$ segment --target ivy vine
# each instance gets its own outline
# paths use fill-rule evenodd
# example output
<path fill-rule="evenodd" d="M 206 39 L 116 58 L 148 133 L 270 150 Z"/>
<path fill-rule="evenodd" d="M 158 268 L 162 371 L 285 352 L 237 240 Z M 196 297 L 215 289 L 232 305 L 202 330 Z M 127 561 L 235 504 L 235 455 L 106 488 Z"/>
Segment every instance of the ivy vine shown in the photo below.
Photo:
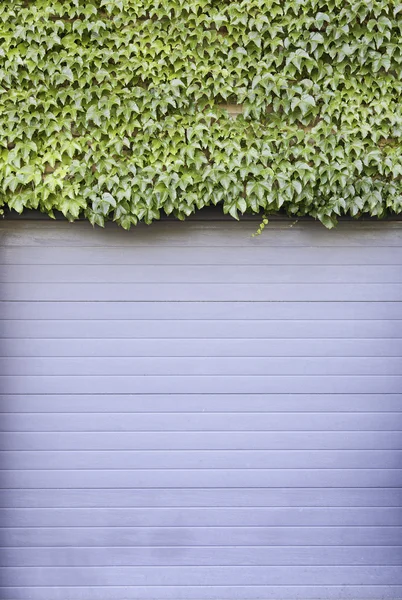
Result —
<path fill-rule="evenodd" d="M 331 228 L 340 214 L 382 216 L 402 212 L 401 153 L 402 111 L 402 4 L 392 0 L 16 0 L 0 3 L 0 207 L 17 210 L 38 209 L 50 215 L 60 210 L 69 221 L 84 216 L 98 226 L 111 219 L 126 229 L 141 220 L 150 223 L 164 212 L 182 219 L 205 206 L 221 204 L 224 212 L 238 218 L 244 211 L 267 214 L 282 211 L 292 216 L 310 215 Z"/>

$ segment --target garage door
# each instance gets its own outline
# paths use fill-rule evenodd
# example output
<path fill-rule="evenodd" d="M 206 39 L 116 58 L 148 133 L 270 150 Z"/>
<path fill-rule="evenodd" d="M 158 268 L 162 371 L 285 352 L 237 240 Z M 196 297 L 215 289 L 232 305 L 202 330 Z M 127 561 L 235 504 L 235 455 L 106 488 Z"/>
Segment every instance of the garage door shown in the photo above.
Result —
<path fill-rule="evenodd" d="M 1 224 L 1 357 L 0 596 L 2 600 L 196 600 L 393 599 L 402 598 L 402 223 L 344 223 L 331 233 L 317 224 L 278 222 L 257 238 L 251 237 L 257 223 L 220 221 L 166 222 L 125 232 L 112 226 L 96 231 L 85 223 L 7 221 Z"/>

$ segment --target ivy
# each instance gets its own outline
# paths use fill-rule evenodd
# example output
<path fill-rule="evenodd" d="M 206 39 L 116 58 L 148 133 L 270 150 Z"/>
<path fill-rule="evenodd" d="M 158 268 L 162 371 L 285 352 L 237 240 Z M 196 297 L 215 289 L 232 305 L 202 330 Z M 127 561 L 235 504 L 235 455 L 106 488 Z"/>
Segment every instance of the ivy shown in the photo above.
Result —
<path fill-rule="evenodd" d="M 402 112 L 402 4 L 394 0 L 78 0 L 16 0 L 0 3 L 0 207 L 17 210 L 38 209 L 50 215 L 60 210 L 69 221 L 83 216 L 101 226 L 110 219 L 127 229 L 140 220 L 150 223 L 164 212 L 182 219 L 208 205 L 218 205 L 235 218 L 246 212 L 267 214 L 282 211 L 295 218 L 308 214 L 331 228 L 341 214 L 382 216 L 402 212 L 402 165 L 401 154 Z"/>

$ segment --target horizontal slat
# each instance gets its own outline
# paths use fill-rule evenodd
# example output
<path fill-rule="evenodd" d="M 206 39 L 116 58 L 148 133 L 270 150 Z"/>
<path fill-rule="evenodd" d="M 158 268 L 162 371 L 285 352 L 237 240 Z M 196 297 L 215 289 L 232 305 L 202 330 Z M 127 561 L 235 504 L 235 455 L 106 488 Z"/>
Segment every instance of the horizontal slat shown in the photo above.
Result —
<path fill-rule="evenodd" d="M 227 431 L 264 431 L 268 433 L 275 431 L 387 431 L 402 430 L 402 412 L 388 413 L 320 413 L 292 413 L 288 412 L 278 413 L 187 413 L 183 412 L 179 413 L 64 413 L 17 413 L 3 414 L 0 423 L 0 431 L 31 431 L 43 432 L 47 431 L 96 432 L 138 432 L 142 431 L 157 432 L 170 431 L 175 432 L 188 431 L 221 431 L 223 436 Z"/>
<path fill-rule="evenodd" d="M 153 547 L 90 548 L 74 548 L 70 550 L 58 547 L 44 548 L 4 548 L 0 550 L 0 565 L 8 567 L 13 566 L 28 566 L 45 567 L 50 565 L 59 566 L 128 566 L 132 568 L 136 566 L 179 565 L 191 566 L 270 565 L 288 566 L 303 565 L 311 566 L 322 565 L 369 565 L 400 566 L 402 559 L 402 546 L 380 547 L 355 546 L 339 547 L 289 546 L 261 547 L 176 547 L 168 546 L 159 548 L 157 553 Z"/>
<path fill-rule="evenodd" d="M 0 358 L 0 372 L 5 376 L 38 375 L 142 375 L 308 375 L 402 375 L 402 357 L 395 358 L 339 357 L 292 358 L 282 357 L 243 357 L 239 358 L 215 357 L 191 358 L 184 356 L 179 359 L 166 357 L 154 358 L 125 358 L 113 357 L 97 358 L 88 357 L 84 360 L 72 357 L 62 358 L 54 358 L 50 357 L 46 359 L 31 357 L 29 361 L 25 358 Z"/>
<path fill-rule="evenodd" d="M 61 222 L 52 223 L 14 222 L 2 222 L 0 232 L 1 245 L 10 246 L 30 245 L 37 246 L 51 245 L 56 246 L 70 245 L 77 246 L 116 246 L 120 247 L 135 246 L 186 246 L 203 247 L 235 245 L 240 247 L 247 246 L 255 247 L 274 246 L 363 246 L 402 246 L 402 222 L 364 223 L 342 223 L 330 232 L 319 223 L 300 223 L 291 228 L 287 222 L 273 224 L 264 235 L 253 237 L 259 223 L 242 221 L 238 223 L 234 222 L 171 222 L 171 223 L 157 222 L 150 228 L 141 224 L 133 232 L 124 234 L 115 224 L 109 223 L 104 229 L 91 227 L 90 223 L 80 222 L 72 224 Z"/>
<path fill-rule="evenodd" d="M 304 338 L 294 339 L 266 338 L 262 339 L 254 338 L 199 339 L 179 338 L 130 339 L 118 338 L 113 339 L 53 338 L 40 339 L 22 338 L 3 338 L 0 347 L 0 356 L 41 357 L 76 357 L 93 356 L 108 357 L 113 356 L 144 357 L 195 356 L 199 357 L 208 356 L 239 356 L 294 357 L 298 356 L 317 357 L 326 357 L 337 356 L 344 357 L 385 356 L 402 356 L 402 338 L 390 339 L 379 338 L 357 339 L 328 338 L 318 339 Z M 186 332 L 185 324 L 179 324 L 176 334 L 181 335 Z"/>
<path fill-rule="evenodd" d="M 123 393 L 175 394 L 204 393 L 268 393 L 364 393 L 398 393 L 402 388 L 402 377 L 395 376 L 259 376 L 154 376 L 120 376 L 116 377 L 106 376 L 44 376 L 0 377 L 0 388 L 4 394 L 56 394 L 62 392 L 68 394 L 102 393 L 106 394 Z"/>
<path fill-rule="evenodd" d="M 86 413 L 98 412 L 115 413 L 124 412 L 128 413 L 155 412 L 202 412 L 206 413 L 225 412 L 229 413 L 234 412 L 323 412 L 402 412 L 402 394 L 398 393 L 389 395 L 377 394 L 317 394 L 313 395 L 301 394 L 258 394 L 254 395 L 226 394 L 216 395 L 212 394 L 164 395 L 135 394 L 121 395 L 117 394 L 109 395 L 37 395 L 29 394 L 21 396 L 9 395 L 0 395 L 0 413 L 47 412 L 75 412 Z"/>
<path fill-rule="evenodd" d="M 96 338 L 101 340 L 107 338 L 181 338 L 215 338 L 246 338 L 250 339 L 263 338 L 271 339 L 280 338 L 402 338 L 402 320 L 354 320 L 332 321 L 301 320 L 297 321 L 283 320 L 255 320 L 190 320 L 183 322 L 179 320 L 119 320 L 109 321 L 94 320 L 90 321 L 82 320 L 46 320 L 41 321 L 21 320 L 0 320 L 0 333 L 1 337 L 22 338 Z"/>
<path fill-rule="evenodd" d="M 402 586 L 394 585 L 373 585 L 368 584 L 348 586 L 341 585 L 321 586 L 317 585 L 307 586 L 298 585 L 262 586 L 257 585 L 247 586 L 220 586 L 216 587 L 206 584 L 196 587 L 187 585 L 181 586 L 155 586 L 150 584 L 142 586 L 96 586 L 84 587 L 80 586 L 70 587 L 65 586 L 29 587 L 29 600 L 36 600 L 65 600 L 66 596 L 70 600 L 121 600 L 123 594 L 124 600 L 190 600 L 209 600 L 214 597 L 223 600 L 277 600 L 302 600 L 319 598 L 323 600 L 374 600 L 392 600 L 402 597 Z M 27 587 L 2 587 L 2 592 L 5 600 L 27 600 Z"/>
<path fill-rule="evenodd" d="M 351 246 L 350 237 L 345 247 L 339 245 L 335 247 L 315 246 L 311 243 L 301 247 L 281 246 L 279 253 L 276 246 L 264 246 L 242 247 L 240 252 L 237 245 L 228 246 L 222 245 L 222 239 L 216 243 L 221 245 L 199 247 L 164 246 L 162 250 L 157 246 L 125 246 L 123 251 L 120 247 L 88 246 L 84 248 L 75 245 L 55 246 L 3 246 L 0 255 L 1 264 L 10 265 L 103 265 L 188 265 L 348 265 L 402 265 L 402 247 L 393 247 L 391 252 L 389 247 Z"/>
<path fill-rule="evenodd" d="M 27 528 L 3 528 L 1 531 L 3 546 L 8 547 L 22 546 L 29 547 L 58 546 L 66 547 L 75 546 L 102 547 L 106 546 L 131 547 L 151 545 L 155 547 L 162 546 L 269 546 L 273 545 L 282 546 L 322 546 L 357 546 L 397 546 L 401 543 L 402 527 L 353 527 L 258 527 L 250 528 L 240 527 L 158 528 L 97 527 Z"/>
<path fill-rule="evenodd" d="M 358 265 L 354 266 L 348 265 L 337 266 L 325 265 L 274 265 L 207 265 L 114 265 L 109 270 L 103 265 L 37 265 L 0 265 L 0 282 L 49 283 L 92 283 L 96 284 L 109 283 L 233 283 L 379 283 L 402 283 L 402 265 Z M 85 261 L 85 250 L 81 258 Z"/>
<path fill-rule="evenodd" d="M 341 303 L 337 302 L 190 302 L 119 302 L 117 306 L 114 302 L 10 302 L 2 301 L 1 306 L 2 319 L 46 320 L 50 319 L 55 320 L 79 319 L 88 320 L 119 320 L 123 319 L 152 320 L 197 320 L 201 319 L 212 320 L 284 320 L 361 320 L 382 319 L 389 320 L 402 319 L 402 302 L 390 302 L 386 303 L 364 302 Z"/>
<path fill-rule="evenodd" d="M 131 469 L 111 470 L 37 470 L 1 471 L 0 488 L 49 488 L 133 488 L 137 487 L 150 488 L 179 488 L 183 487 L 202 488 L 227 487 L 231 488 L 250 487 L 402 487 L 402 469 L 306 469 L 192 469 L 136 470 Z"/>
<path fill-rule="evenodd" d="M 313 526 L 342 526 L 402 526 L 402 508 L 364 508 L 255 508 L 204 508 L 152 508 L 68 509 L 21 509 L 0 509 L 0 527 L 230 527 L 256 527 L 279 526 L 288 527 Z"/>
<path fill-rule="evenodd" d="M 202 468 L 293 468 L 399 468 L 402 464 L 402 451 L 393 450 L 315 451 L 289 450 L 233 450 L 229 451 L 175 450 L 166 449 L 161 451 L 122 451 L 118 452 L 102 451 L 73 451 L 69 452 L 51 451 L 18 451 L 10 452 L 4 451 L 0 453 L 0 469 L 114 469 L 129 468 L 138 469 L 189 468 L 193 469 Z"/>
<path fill-rule="evenodd" d="M 283 449 L 287 450 L 292 449 L 401 449 L 401 431 L 299 431 L 265 432 L 258 431 L 234 432 L 224 431 L 224 436 L 221 432 L 195 431 L 167 432 L 162 430 L 157 433 L 153 432 L 126 432 L 122 431 L 108 432 L 22 432 L 2 433 L 0 437 L 0 449 L 7 450 L 128 450 L 201 449 Z"/>
<path fill-rule="evenodd" d="M 150 357 L 127 357 L 113 356 L 102 358 L 86 357 L 84 361 L 81 357 L 49 357 L 45 359 L 40 357 L 0 358 L 0 374 L 7 376 L 44 375 L 78 376 L 85 375 L 93 376 L 142 375 L 264 375 L 371 375 L 402 375 L 402 356 L 397 358 L 387 357 L 382 358 L 356 357 L 316 357 L 312 358 L 288 357 L 225 357 L 215 356 L 190 358 L 184 355 L 179 358 L 163 357 L 154 358 Z"/>
<path fill-rule="evenodd" d="M 347 283 L 340 285 L 336 283 L 309 284 L 303 283 L 264 283 L 256 284 L 234 283 L 216 283 L 212 284 L 194 283 L 190 285 L 181 283 L 131 283 L 99 284 L 83 283 L 79 285 L 71 283 L 4 283 L 1 289 L 1 300 L 12 301 L 168 301 L 233 301 L 299 301 L 357 301 L 361 302 L 400 301 L 402 294 L 402 284 L 394 283 L 368 283 L 362 284 Z"/>
<path fill-rule="evenodd" d="M 363 507 L 400 507 L 402 503 L 402 488 L 308 488 L 282 488 L 194 489 L 184 487 L 180 489 L 158 489 L 157 493 L 152 489 L 53 489 L 51 493 L 46 489 L 4 489 L 0 495 L 0 506 L 4 508 L 16 507 L 59 508 L 106 508 L 115 507 L 130 508 L 134 507 L 145 508 L 156 507 L 160 508 L 173 507 L 301 507 Z"/>
<path fill-rule="evenodd" d="M 55 585 L 67 586 L 73 581 L 78 581 L 83 585 L 143 585 L 152 580 L 152 586 L 163 585 L 171 586 L 182 585 L 225 585 L 230 581 L 232 585 L 287 585 L 291 573 L 292 585 L 336 585 L 341 577 L 344 585 L 355 585 L 364 584 L 369 578 L 371 585 L 402 585 L 402 569 L 396 566 L 367 567 L 361 566 L 345 566 L 341 567 L 327 566 L 300 567 L 294 565 L 290 570 L 287 566 L 187 567 L 131 567 L 110 567 L 102 569 L 77 566 L 73 567 L 56 567 L 44 569 L 9 567 L 0 568 L 0 578 L 3 585 L 24 585 L 28 586 Z"/>

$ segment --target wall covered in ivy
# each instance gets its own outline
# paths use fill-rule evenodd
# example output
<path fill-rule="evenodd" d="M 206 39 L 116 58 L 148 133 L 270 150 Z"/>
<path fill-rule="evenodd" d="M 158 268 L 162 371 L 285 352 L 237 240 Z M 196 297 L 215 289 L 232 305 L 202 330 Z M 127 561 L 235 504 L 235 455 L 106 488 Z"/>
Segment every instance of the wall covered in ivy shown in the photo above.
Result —
<path fill-rule="evenodd" d="M 70 220 L 84 216 L 98 226 L 111 219 L 127 228 L 141 220 L 149 223 L 164 213 L 183 218 L 208 205 L 217 204 L 237 219 L 243 212 L 284 212 L 292 216 L 311 215 L 331 228 L 340 214 L 382 216 L 402 212 L 402 95 L 402 3 L 390 0 L 55 0 L 17 0 L 0 2 L 0 205 L 17 211 L 36 208 L 51 215 L 59 210 Z"/>

